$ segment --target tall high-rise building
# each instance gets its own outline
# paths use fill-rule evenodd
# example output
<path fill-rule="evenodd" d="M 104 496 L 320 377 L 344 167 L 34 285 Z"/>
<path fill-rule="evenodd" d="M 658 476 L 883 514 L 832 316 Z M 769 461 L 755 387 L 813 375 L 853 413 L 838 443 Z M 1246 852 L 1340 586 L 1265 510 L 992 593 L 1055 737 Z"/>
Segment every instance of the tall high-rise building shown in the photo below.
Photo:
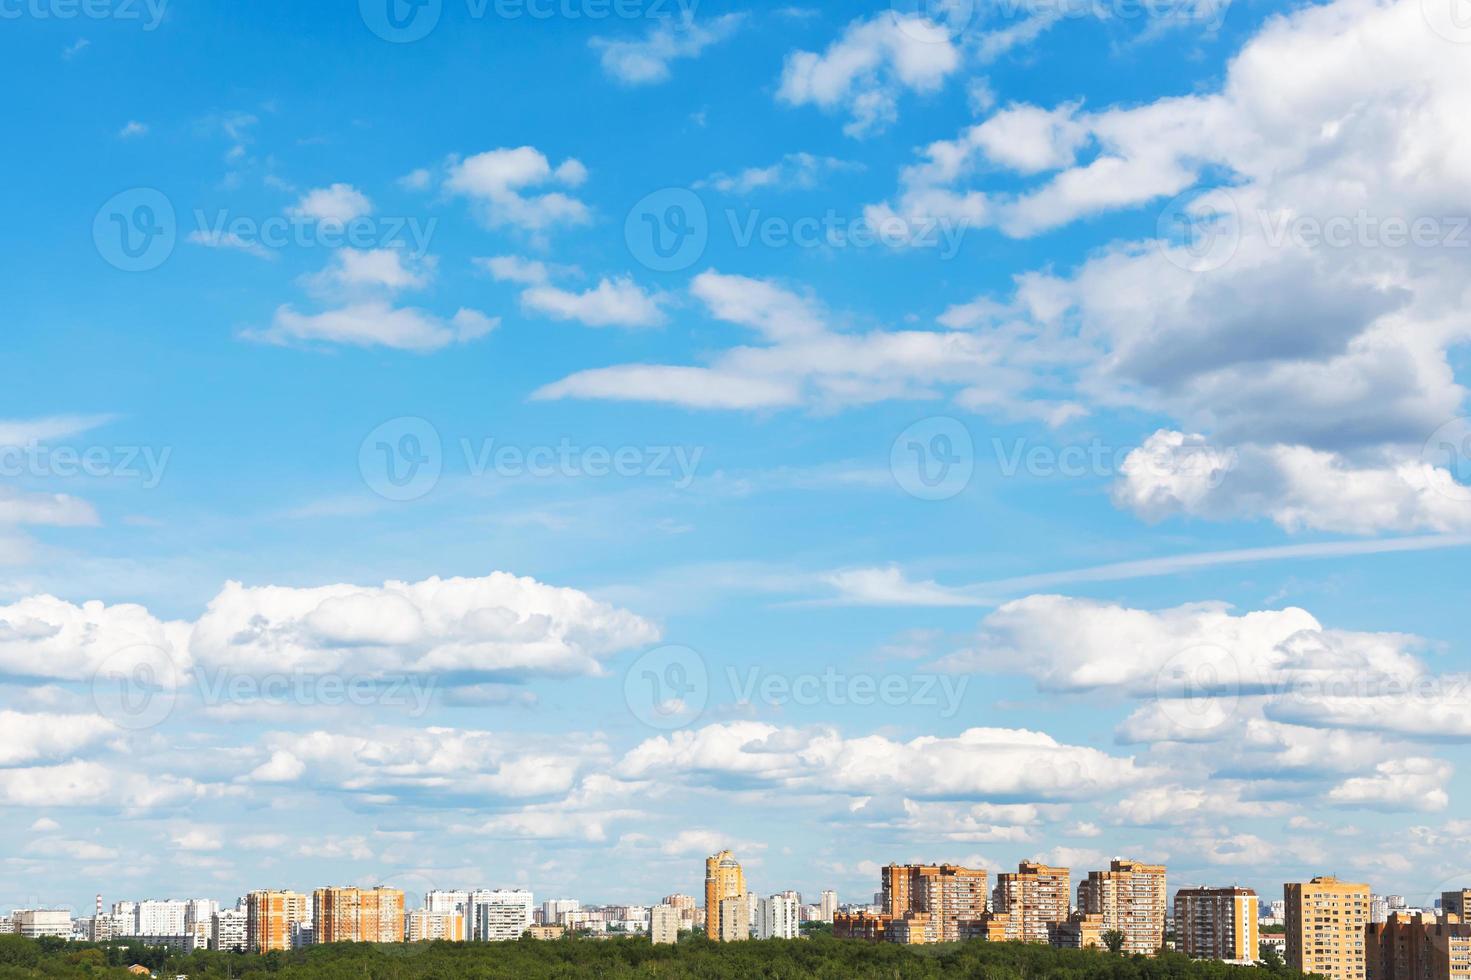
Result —
<path fill-rule="evenodd" d="M 1442 914 L 1438 919 L 1392 911 L 1385 923 L 1372 923 L 1366 927 L 1366 980 L 1471 980 L 1471 924 L 1464 923 L 1456 913 Z"/>
<path fill-rule="evenodd" d="M 833 889 L 822 890 L 819 911 L 819 920 L 825 922 L 832 923 L 838 908 L 837 894 Z"/>
<path fill-rule="evenodd" d="M 986 918 L 985 936 L 992 939 L 1045 943 L 1051 942 L 1049 926 L 1068 921 L 1071 908 L 1070 869 L 1061 867 L 1053 867 L 1034 862 L 1021 862 L 1016 873 L 999 873 L 992 897 L 992 911 Z"/>
<path fill-rule="evenodd" d="M 1161 865 L 1148 865 L 1133 861 L 1114 859 L 1107 871 L 1093 871 L 1078 887 L 1078 910 L 1082 915 L 1101 915 L 1103 932 L 1118 931 L 1124 935 L 1123 953 L 1153 956 L 1163 945 L 1166 913 L 1166 868 Z"/>
<path fill-rule="evenodd" d="M 573 899 L 553 899 L 542 902 L 542 923 L 548 925 L 556 925 L 561 924 L 565 913 L 578 911 L 581 907 L 580 901 Z"/>
<path fill-rule="evenodd" d="M 677 943 L 682 919 L 680 909 L 668 903 L 655 906 L 651 911 L 650 922 L 650 934 L 651 942 L 656 945 Z"/>
<path fill-rule="evenodd" d="M 311 920 L 311 898 L 304 894 L 288 891 L 257 891 L 248 894 L 246 899 L 247 931 L 247 951 L 258 954 L 292 949 L 292 925 Z"/>
<path fill-rule="evenodd" d="M 1181 951 L 1192 957 L 1248 964 L 1254 962 L 1259 954 L 1259 899 L 1253 889 L 1235 887 L 1180 888 L 1175 897 L 1175 929 Z"/>
<path fill-rule="evenodd" d="M 473 917 L 472 937 L 477 941 L 495 942 L 519 939 L 533 924 L 535 904 L 533 893 L 523 889 L 494 889 L 472 891 L 470 898 Z"/>
<path fill-rule="evenodd" d="M 211 918 L 209 941 L 209 948 L 213 951 L 243 953 L 248 950 L 248 912 L 243 908 L 220 909 Z"/>
<path fill-rule="evenodd" d="M 1335 877 L 1321 875 L 1306 883 L 1289 883 L 1284 885 L 1287 965 L 1296 972 L 1321 974 L 1332 980 L 1365 980 L 1365 931 L 1370 915 L 1370 890 L 1367 884 L 1343 882 Z"/>
<path fill-rule="evenodd" d="M 759 899 L 756 926 L 756 935 L 758 939 L 796 939 L 800 934 L 799 914 L 800 900 L 794 891 Z"/>
<path fill-rule="evenodd" d="M 960 922 L 978 920 L 986 913 L 987 871 L 950 865 L 891 865 L 882 869 L 882 914 L 891 918 L 896 925 L 885 931 L 897 940 L 912 943 L 931 942 L 952 942 L 962 939 Z"/>
<path fill-rule="evenodd" d="M 706 933 L 714 941 L 730 941 L 747 938 L 750 918 L 743 868 L 728 849 L 706 858 L 705 882 Z M 727 903 L 733 910 L 728 914 L 723 910 Z"/>
<path fill-rule="evenodd" d="M 1463 924 L 1471 920 L 1468 916 L 1468 911 L 1471 911 L 1471 888 L 1443 892 L 1441 898 L 1441 914 L 1455 915 Z"/>
<path fill-rule="evenodd" d="M 442 915 L 458 916 L 461 928 L 461 935 L 457 937 L 457 942 L 471 939 L 473 930 L 472 911 L 470 900 L 470 892 L 466 890 L 431 890 L 425 893 L 424 911 Z"/>
<path fill-rule="evenodd" d="M 401 943 L 404 937 L 404 895 L 401 890 L 381 887 L 371 889 L 328 887 L 314 891 L 313 942 L 319 944 L 351 942 Z"/>

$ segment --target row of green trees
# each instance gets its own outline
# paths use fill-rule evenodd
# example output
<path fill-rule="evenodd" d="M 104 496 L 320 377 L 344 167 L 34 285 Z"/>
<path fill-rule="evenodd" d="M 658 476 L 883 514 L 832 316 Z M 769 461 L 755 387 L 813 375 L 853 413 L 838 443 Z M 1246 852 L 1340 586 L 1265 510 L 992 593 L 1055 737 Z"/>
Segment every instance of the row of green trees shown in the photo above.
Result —
<path fill-rule="evenodd" d="M 390 945 L 336 944 L 258 956 L 200 951 L 185 956 L 116 942 L 102 945 L 0 936 L 0 980 L 46 977 L 130 978 L 126 966 L 140 963 L 163 980 L 182 975 L 192 980 L 411 980 L 520 980 L 594 978 L 698 978 L 702 980 L 803 980 L 849 980 L 965 977 L 995 980 L 1259 980 L 1287 973 L 1281 966 L 1251 969 L 1192 959 L 1170 952 L 1151 958 L 1121 955 L 1103 950 L 1063 950 L 1040 945 L 977 942 L 913 947 L 840 940 L 818 933 L 803 939 L 714 944 L 700 935 L 689 935 L 676 946 L 654 946 L 645 938 L 534 940 L 493 944 L 435 943 Z"/>

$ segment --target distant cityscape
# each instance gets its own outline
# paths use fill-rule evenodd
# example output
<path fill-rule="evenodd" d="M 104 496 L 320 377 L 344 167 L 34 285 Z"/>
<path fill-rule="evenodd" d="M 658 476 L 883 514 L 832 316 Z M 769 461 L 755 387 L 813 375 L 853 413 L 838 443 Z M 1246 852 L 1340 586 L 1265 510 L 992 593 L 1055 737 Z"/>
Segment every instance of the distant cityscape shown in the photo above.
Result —
<path fill-rule="evenodd" d="M 1269 963 L 1338 980 L 1471 980 L 1471 923 L 1466 922 L 1471 887 L 1442 892 L 1431 909 L 1411 907 L 1402 895 L 1373 895 L 1369 885 L 1326 876 L 1284 885 L 1283 898 L 1262 904 L 1255 890 L 1234 885 L 1181 887 L 1169 903 L 1165 866 L 1119 859 L 1079 880 L 1074 899 L 1070 869 L 1028 861 L 990 881 L 988 870 L 948 865 L 886 865 L 870 901 L 840 904 L 835 890 L 823 890 L 815 903 L 792 889 L 762 896 L 747 887 L 744 867 L 728 849 L 705 859 L 703 896 L 669 894 L 653 905 L 586 905 L 570 897 L 537 902 L 526 889 L 430 890 L 417 908 L 408 908 L 404 890 L 393 888 L 324 887 L 308 893 L 285 890 L 253 890 L 228 908 L 213 899 L 116 901 L 106 909 L 98 894 L 92 916 L 79 917 L 65 909 L 15 909 L 0 921 L 0 932 L 92 942 L 125 940 L 187 954 L 200 949 L 261 955 L 330 943 L 497 942 L 529 938 L 646 936 L 653 944 L 676 944 L 682 934 L 702 932 L 715 942 L 800 938 L 815 924 L 840 939 L 907 944 L 1016 941 L 1147 956 L 1171 949 L 1196 958 L 1246 966 Z"/>

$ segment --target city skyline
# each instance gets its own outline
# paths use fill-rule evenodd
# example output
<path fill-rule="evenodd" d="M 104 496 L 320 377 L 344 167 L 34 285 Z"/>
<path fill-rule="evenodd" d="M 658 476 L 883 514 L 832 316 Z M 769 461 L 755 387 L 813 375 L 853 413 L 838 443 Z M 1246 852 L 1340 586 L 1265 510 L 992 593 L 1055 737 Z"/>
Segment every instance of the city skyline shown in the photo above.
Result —
<path fill-rule="evenodd" d="M 1332 876 L 1418 903 L 1467 881 L 1471 661 L 1462 609 L 1471 539 L 1471 139 L 1471 39 L 1457 0 L 1184 0 L 995 4 L 956 0 L 617 0 L 347 0 L 341 3 L 27 0 L 0 6 L 0 77 L 10 82 L 0 305 L 0 908 L 91 904 L 93 897 L 381 886 L 413 895 L 478 885 L 626 904 L 704 891 L 700 862 L 728 848 L 755 893 L 863 896 L 890 864 L 950 864 L 1046 891 L 1020 864 L 1113 872 L 1116 856 L 1169 867 L 1169 884 L 1256 889 Z M 1160 901 L 1148 870 L 1098 881 L 1098 916 Z M 771 931 L 791 924 L 785 900 L 765 909 Z"/>

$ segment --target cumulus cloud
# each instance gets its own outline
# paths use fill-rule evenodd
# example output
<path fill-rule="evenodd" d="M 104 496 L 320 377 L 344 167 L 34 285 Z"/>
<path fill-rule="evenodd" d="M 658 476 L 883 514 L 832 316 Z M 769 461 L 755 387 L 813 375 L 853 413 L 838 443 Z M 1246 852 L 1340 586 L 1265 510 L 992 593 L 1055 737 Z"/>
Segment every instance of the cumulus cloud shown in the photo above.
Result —
<path fill-rule="evenodd" d="M 34 713 L 0 710 L 0 766 L 13 766 L 63 758 L 118 732 L 117 728 L 105 718 L 93 715 Z"/>
<path fill-rule="evenodd" d="M 545 155 L 530 145 L 517 148 L 503 148 L 480 153 L 454 163 L 450 166 L 445 188 L 474 202 L 481 220 L 491 228 L 510 226 L 534 233 L 542 233 L 560 225 L 582 225 L 591 221 L 591 212 L 583 202 L 561 190 L 534 191 L 548 186 L 574 188 L 586 181 L 587 170 L 576 158 L 569 158 L 553 168 Z"/>
<path fill-rule="evenodd" d="M 933 800 L 978 800 L 1051 801 L 1085 799 L 1146 780 L 1150 773 L 1131 759 L 1114 757 L 1092 748 L 1062 744 L 1044 733 L 1022 730 L 973 728 L 953 738 L 923 737 L 903 742 L 876 735 L 846 740 L 833 729 L 798 730 L 754 722 L 733 722 L 650 739 L 626 754 L 616 771 L 632 779 L 673 772 L 718 781 L 779 786 L 787 790 L 861 795 L 886 794 Z"/>
<path fill-rule="evenodd" d="M 593 289 L 580 292 L 569 291 L 547 284 L 533 285 L 520 295 L 523 309 L 559 320 L 574 320 L 588 326 L 648 327 L 664 323 L 667 318 L 661 306 L 663 296 L 645 290 L 628 278 L 604 279 Z M 534 274 L 537 270 L 523 267 L 516 270 L 506 270 L 522 275 Z"/>
<path fill-rule="evenodd" d="M 1449 472 L 1419 459 L 1387 459 L 1381 464 L 1355 463 L 1342 454 L 1293 445 L 1247 446 L 1222 450 L 1210 446 L 1204 436 L 1160 430 L 1126 458 L 1113 494 L 1117 502 L 1152 522 L 1179 515 L 1238 521 L 1264 516 L 1288 531 L 1317 530 L 1369 535 L 1383 530 L 1456 532 L 1471 529 L 1471 499 Z"/>
<path fill-rule="evenodd" d="M 1373 775 L 1348 779 L 1329 792 L 1328 801 L 1338 804 L 1396 811 L 1409 809 L 1431 812 L 1445 810 L 1449 804 L 1449 797 L 1444 788 L 1451 780 L 1454 768 L 1444 761 L 1420 757 L 1389 760 L 1377 766 Z"/>
<path fill-rule="evenodd" d="M 784 66 L 777 98 L 792 106 L 815 105 L 828 111 L 845 110 L 851 119 L 843 129 L 850 136 L 863 137 L 879 133 L 897 120 L 899 97 L 904 93 L 934 93 L 961 65 L 962 57 L 945 27 L 918 16 L 885 13 L 854 21 L 824 52 L 795 51 L 788 55 Z"/>
<path fill-rule="evenodd" d="M 301 197 L 288 213 L 297 219 L 343 224 L 372 213 L 372 204 L 364 194 L 348 183 L 335 183 L 327 187 L 312 189 Z"/>
<path fill-rule="evenodd" d="M 498 572 L 482 578 L 429 579 L 415 583 L 390 581 L 378 587 L 338 584 L 312 588 L 254 587 L 228 582 L 196 622 L 164 622 L 138 605 L 74 604 L 45 595 L 0 606 L 0 669 L 11 675 L 86 680 L 102 667 L 125 671 L 138 664 L 153 665 L 160 684 L 177 686 L 194 666 L 244 673 L 351 671 L 354 676 L 456 672 L 469 675 L 598 675 L 607 657 L 658 640 L 659 628 L 636 614 L 593 599 L 584 593 Z"/>
<path fill-rule="evenodd" d="M 663 82 L 670 77 L 670 61 L 698 58 L 706 48 L 730 37 L 738 30 L 743 20 L 743 14 L 727 14 L 705 23 L 697 23 L 691 14 L 680 18 L 661 20 L 652 27 L 644 38 L 635 41 L 595 38 L 589 44 L 599 52 L 604 73 L 625 85 L 634 86 Z"/>
<path fill-rule="evenodd" d="M 432 257 L 416 257 L 396 248 L 359 249 L 345 248 L 334 252 L 326 269 L 306 279 L 307 285 L 315 291 L 325 293 L 394 292 L 424 288 L 432 278 L 436 263 Z"/>

